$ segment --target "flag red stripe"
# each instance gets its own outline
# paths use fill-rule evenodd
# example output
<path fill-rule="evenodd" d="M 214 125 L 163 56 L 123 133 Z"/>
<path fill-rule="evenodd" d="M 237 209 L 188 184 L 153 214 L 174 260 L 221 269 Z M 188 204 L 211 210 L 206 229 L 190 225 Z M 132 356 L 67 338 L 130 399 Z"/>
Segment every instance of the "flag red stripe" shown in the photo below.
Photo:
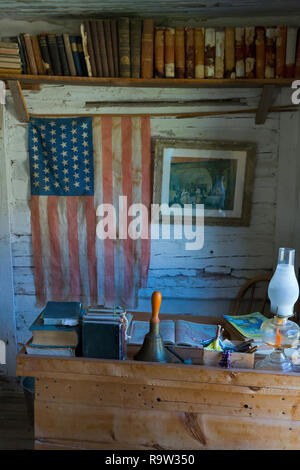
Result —
<path fill-rule="evenodd" d="M 70 278 L 70 300 L 79 301 L 80 299 L 80 275 L 79 252 L 78 233 L 77 210 L 77 196 L 71 196 L 66 198 L 67 202 L 67 214 L 68 234 L 69 256 Z"/>
<path fill-rule="evenodd" d="M 95 243 L 96 231 L 96 213 L 94 205 L 94 196 L 85 196 L 86 227 L 87 234 L 86 245 L 87 250 L 88 270 L 90 293 L 90 300 L 93 305 L 97 304 L 97 270 L 96 247 Z"/>
<path fill-rule="evenodd" d="M 59 196 L 48 196 L 47 208 L 48 216 L 49 239 L 50 253 L 50 278 L 52 294 L 52 300 L 60 300 L 62 296 L 62 287 L 63 279 L 61 267 L 61 258 L 60 247 L 59 228 L 58 205 Z"/>
<path fill-rule="evenodd" d="M 121 122 L 122 134 L 122 183 L 123 195 L 127 197 L 127 209 L 132 205 L 132 119 L 129 117 L 123 117 Z M 131 238 L 127 236 L 123 243 L 124 255 L 124 292 L 127 293 L 128 299 L 128 304 L 133 297 L 133 242 Z M 127 214 L 124 214 L 124 218 L 127 220 Z"/>
<path fill-rule="evenodd" d="M 102 151 L 103 159 L 102 163 L 103 181 L 103 204 L 113 204 L 113 190 L 112 167 L 112 161 L 113 157 L 112 150 L 112 117 L 102 117 Z M 104 289 L 106 302 L 108 306 L 114 304 L 114 293 L 115 289 L 114 274 L 114 240 L 107 238 L 104 241 Z"/>
<path fill-rule="evenodd" d="M 142 196 L 143 200 L 142 202 L 148 209 L 148 229 L 147 238 L 142 239 L 141 270 L 141 287 L 146 287 L 150 258 L 151 243 L 150 240 L 150 227 L 151 191 L 151 138 L 150 121 L 149 117 L 141 117 L 141 138 L 142 146 L 141 144 L 142 154 Z"/>
<path fill-rule="evenodd" d="M 31 196 L 31 220 L 32 236 L 33 258 L 35 270 L 35 285 L 37 304 L 39 306 L 44 306 L 46 299 L 45 300 L 44 280 L 42 264 L 42 255 L 41 236 L 39 214 L 39 196 Z"/>

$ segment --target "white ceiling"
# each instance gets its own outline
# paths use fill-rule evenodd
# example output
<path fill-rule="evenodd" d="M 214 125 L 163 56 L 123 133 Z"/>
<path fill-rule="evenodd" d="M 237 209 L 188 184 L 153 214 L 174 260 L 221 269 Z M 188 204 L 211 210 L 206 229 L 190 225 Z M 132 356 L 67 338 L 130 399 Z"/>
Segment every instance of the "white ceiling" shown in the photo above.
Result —
<path fill-rule="evenodd" d="M 0 17 L 3 21 L 5 18 L 28 19 L 40 19 L 68 17 L 86 17 L 116 15 L 123 15 L 156 16 L 163 15 L 171 18 L 180 17 L 192 17 L 197 16 L 202 18 L 227 17 L 245 17 L 246 15 L 257 16 L 275 16 L 279 15 L 292 16 L 300 14 L 300 0 L 182 0 L 97 0 L 0 0 Z"/>

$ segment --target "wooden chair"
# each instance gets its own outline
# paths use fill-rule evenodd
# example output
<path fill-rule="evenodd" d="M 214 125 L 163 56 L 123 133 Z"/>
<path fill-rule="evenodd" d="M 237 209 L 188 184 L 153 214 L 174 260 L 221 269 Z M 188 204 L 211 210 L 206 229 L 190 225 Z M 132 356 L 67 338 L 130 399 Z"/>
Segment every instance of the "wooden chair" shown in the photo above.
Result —
<path fill-rule="evenodd" d="M 258 276 L 247 281 L 240 289 L 230 313 L 232 315 L 236 315 L 252 313 L 255 311 L 259 311 L 260 313 L 264 314 L 265 309 L 268 298 L 268 286 L 272 275 L 269 276 Z M 259 308 L 254 306 L 255 296 L 255 292 L 258 287 L 261 287 L 262 282 L 265 284 L 265 288 L 261 305 Z M 243 305 L 247 304 L 246 312 L 240 313 L 240 309 L 242 302 Z M 251 295 L 247 298 L 248 291 Z"/>

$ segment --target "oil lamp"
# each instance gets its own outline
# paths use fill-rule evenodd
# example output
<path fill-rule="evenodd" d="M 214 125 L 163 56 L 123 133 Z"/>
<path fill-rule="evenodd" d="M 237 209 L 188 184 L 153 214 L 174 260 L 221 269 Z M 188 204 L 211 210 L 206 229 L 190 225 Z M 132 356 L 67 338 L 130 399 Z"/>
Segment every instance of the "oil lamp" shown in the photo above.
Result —
<path fill-rule="evenodd" d="M 299 294 L 299 288 L 294 269 L 294 264 L 295 250 L 290 248 L 280 248 L 279 251 L 277 267 L 268 287 L 268 294 L 271 304 L 271 312 L 275 314 L 274 317 L 263 322 L 261 326 L 261 337 L 264 342 L 275 349 L 268 355 L 263 360 L 256 362 L 255 369 L 263 369 L 287 371 L 292 369 L 292 362 L 285 354 L 284 349 L 291 348 L 296 346 L 299 338 L 300 328 L 295 322 L 288 320 L 288 317 L 292 316 L 294 305 L 298 298 Z"/>

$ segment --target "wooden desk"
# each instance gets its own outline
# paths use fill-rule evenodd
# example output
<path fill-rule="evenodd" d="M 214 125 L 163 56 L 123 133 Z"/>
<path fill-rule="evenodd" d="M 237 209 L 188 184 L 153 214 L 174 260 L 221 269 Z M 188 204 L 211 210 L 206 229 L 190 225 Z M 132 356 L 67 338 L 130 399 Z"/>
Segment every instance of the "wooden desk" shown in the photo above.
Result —
<path fill-rule="evenodd" d="M 169 449 L 185 450 L 206 449 L 300 449 L 300 374 L 275 373 L 249 370 L 224 369 L 194 365 L 146 363 L 129 360 L 123 361 L 80 358 L 64 358 L 26 355 L 22 353 L 17 356 L 17 375 L 36 377 L 35 404 L 35 449 L 135 449 Z M 161 319 L 173 317 L 169 315 L 160 315 Z M 205 321 L 204 317 L 198 317 L 198 321 Z"/>

